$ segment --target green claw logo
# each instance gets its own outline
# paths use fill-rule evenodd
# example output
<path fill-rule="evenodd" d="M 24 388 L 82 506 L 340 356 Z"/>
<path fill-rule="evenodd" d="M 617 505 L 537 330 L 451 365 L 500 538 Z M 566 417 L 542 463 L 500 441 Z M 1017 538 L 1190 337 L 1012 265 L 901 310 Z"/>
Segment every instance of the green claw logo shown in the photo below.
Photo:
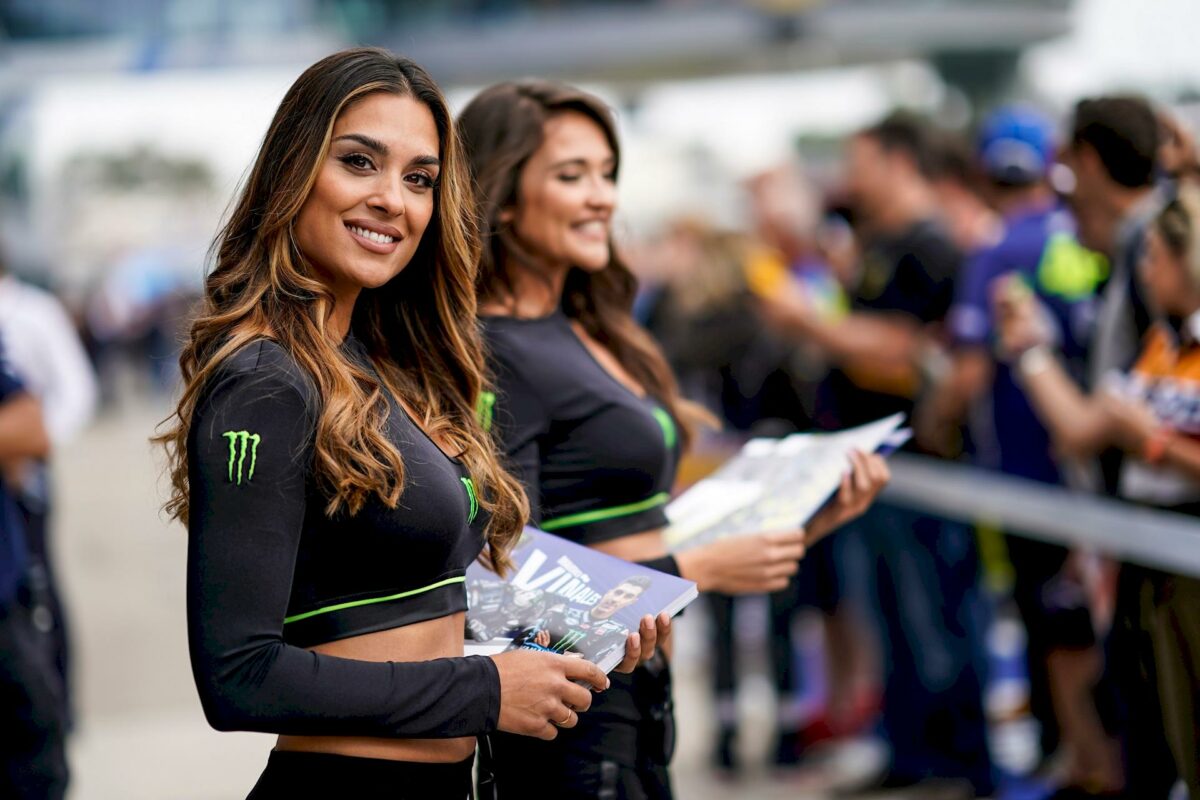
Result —
<path fill-rule="evenodd" d="M 257 451 L 261 439 L 259 435 L 244 431 L 227 431 L 221 435 L 229 440 L 228 479 L 231 483 L 235 483 L 234 472 L 236 461 L 236 484 L 241 485 L 243 477 L 243 468 L 245 464 L 247 453 L 247 444 L 251 443 L 249 468 L 246 474 L 247 483 L 252 480 L 255 470 Z M 240 451 L 238 446 L 240 441 Z"/>
<path fill-rule="evenodd" d="M 469 501 L 469 513 L 468 524 L 473 523 L 477 515 L 479 508 L 478 499 L 472 478 L 461 477 L 460 480 L 463 484 L 468 495 Z"/>

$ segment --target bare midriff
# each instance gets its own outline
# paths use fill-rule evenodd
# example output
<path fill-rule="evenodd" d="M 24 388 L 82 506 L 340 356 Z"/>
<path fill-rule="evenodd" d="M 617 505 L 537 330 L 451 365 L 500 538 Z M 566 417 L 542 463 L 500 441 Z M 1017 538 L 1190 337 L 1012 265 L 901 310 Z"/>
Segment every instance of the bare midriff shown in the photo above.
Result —
<path fill-rule="evenodd" d="M 659 558 L 668 553 L 661 529 L 652 530 L 633 534 L 589 545 L 594 549 L 630 562 L 647 561 Z M 667 641 L 661 648 L 665 656 L 670 659 L 673 649 L 671 641 Z"/>
<path fill-rule="evenodd" d="M 460 613 L 392 629 L 343 639 L 309 648 L 316 652 L 344 658 L 368 661 L 424 661 L 450 657 L 461 657 L 464 653 L 464 613 Z M 282 750 L 318 752 L 370 758 L 431 763 L 458 763 L 474 755 L 475 737 L 440 739 L 404 739 L 334 736 L 297 736 L 283 735 L 278 738 L 276 748 Z"/>

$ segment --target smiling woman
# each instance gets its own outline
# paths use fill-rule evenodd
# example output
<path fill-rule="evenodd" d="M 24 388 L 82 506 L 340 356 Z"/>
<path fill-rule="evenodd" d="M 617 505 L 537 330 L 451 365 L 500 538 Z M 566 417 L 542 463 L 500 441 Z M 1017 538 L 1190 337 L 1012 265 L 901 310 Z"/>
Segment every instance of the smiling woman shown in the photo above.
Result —
<path fill-rule="evenodd" d="M 531 650 L 464 659 L 465 568 L 483 551 L 499 570 L 528 513 L 526 502 L 473 415 L 483 385 L 474 295 L 476 249 L 458 144 L 442 94 L 421 67 L 381 50 L 360 49 L 334 54 L 306 70 L 282 100 L 230 220 L 218 236 L 204 303 L 181 356 L 183 395 L 164 435 L 174 491 L 166 509 L 188 525 L 188 627 L 193 672 L 205 712 L 214 728 L 277 732 L 279 741 L 250 797 L 464 798 L 469 795 L 474 736 L 494 729 L 550 739 L 592 701 L 586 685 L 604 689 L 607 679 L 593 664 Z"/>

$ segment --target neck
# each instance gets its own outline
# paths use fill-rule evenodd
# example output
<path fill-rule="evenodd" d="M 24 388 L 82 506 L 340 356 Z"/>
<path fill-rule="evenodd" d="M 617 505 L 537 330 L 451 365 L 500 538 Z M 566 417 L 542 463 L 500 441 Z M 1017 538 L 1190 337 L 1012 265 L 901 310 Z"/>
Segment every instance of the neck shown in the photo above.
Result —
<path fill-rule="evenodd" d="M 1111 190 L 1108 205 L 1115 222 L 1119 224 L 1132 210 L 1149 196 L 1153 190 L 1151 186 L 1132 188 L 1118 186 Z"/>
<path fill-rule="evenodd" d="M 361 290 L 357 287 L 352 290 L 336 295 L 333 309 L 326 322 L 326 333 L 336 343 L 342 342 L 349 333 L 354 307 Z"/>
<path fill-rule="evenodd" d="M 1028 207 L 1049 205 L 1054 199 L 1053 191 L 1043 184 L 1037 184 L 1027 187 L 1002 190 L 995 200 L 997 210 L 1002 214 L 1006 215 Z"/>
<path fill-rule="evenodd" d="M 922 181 L 913 180 L 900 182 L 885 203 L 881 204 L 873 218 L 874 228 L 885 233 L 899 233 L 920 221 L 934 216 L 936 211 L 935 199 L 931 188 Z"/>
<path fill-rule="evenodd" d="M 563 265 L 530 267 L 523 264 L 510 271 L 512 278 L 512 295 L 504 304 L 505 310 L 518 318 L 538 318 L 550 315 L 561 306 L 566 277 L 570 269 L 569 265 Z"/>

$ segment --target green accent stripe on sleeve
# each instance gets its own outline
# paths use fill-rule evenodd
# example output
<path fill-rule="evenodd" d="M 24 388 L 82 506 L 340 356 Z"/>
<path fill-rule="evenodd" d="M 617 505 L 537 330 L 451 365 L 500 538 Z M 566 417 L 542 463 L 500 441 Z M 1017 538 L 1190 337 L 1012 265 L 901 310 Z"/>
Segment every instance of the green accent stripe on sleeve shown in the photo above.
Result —
<path fill-rule="evenodd" d="M 673 450 L 676 444 L 677 438 L 677 431 L 674 420 L 668 411 L 662 407 L 656 406 L 652 413 L 662 428 L 665 442 L 668 449 Z"/>
<path fill-rule="evenodd" d="M 669 493 L 663 492 L 638 502 L 605 509 L 601 509 L 564 516 L 541 522 L 541 530 L 550 531 L 634 514 L 660 506 L 665 505 L 669 499 Z"/>
<path fill-rule="evenodd" d="M 427 586 L 387 596 L 347 602 L 333 605 L 284 618 L 284 624 L 296 622 L 319 615 L 366 605 L 402 599 L 434 590 L 448 585 L 465 583 L 465 576 L 461 576 L 443 580 Z"/>

